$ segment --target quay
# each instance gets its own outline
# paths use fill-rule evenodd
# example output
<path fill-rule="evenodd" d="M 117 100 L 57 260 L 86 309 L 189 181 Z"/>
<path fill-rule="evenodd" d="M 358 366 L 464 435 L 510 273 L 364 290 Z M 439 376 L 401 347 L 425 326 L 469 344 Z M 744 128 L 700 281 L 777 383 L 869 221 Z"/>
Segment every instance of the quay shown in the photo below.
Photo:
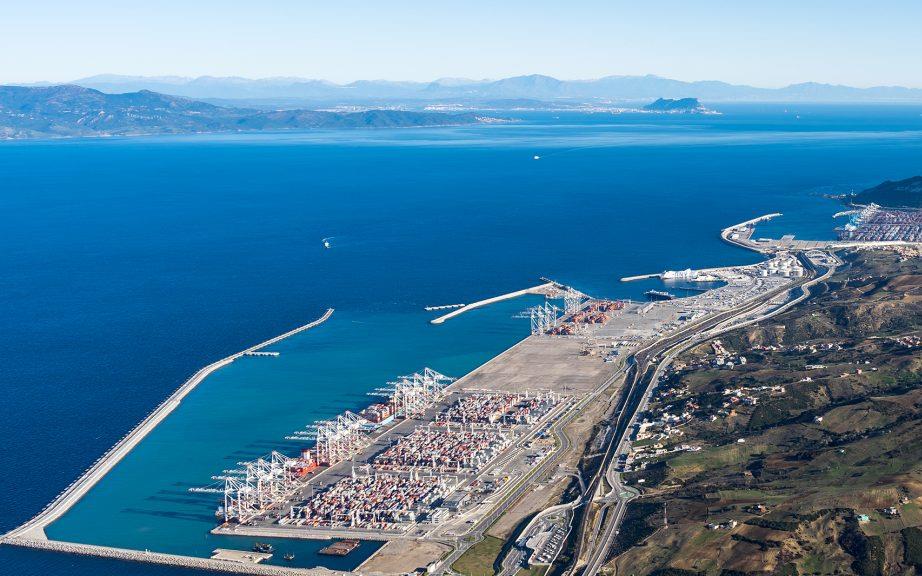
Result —
<path fill-rule="evenodd" d="M 5 543 L 35 547 L 34 542 L 49 542 L 43 529 L 59 518 L 76 503 L 94 486 L 161 422 L 178 407 L 183 398 L 211 374 L 241 357 L 249 355 L 292 336 L 322 324 L 332 316 L 334 309 L 330 307 L 321 317 L 313 321 L 212 363 L 199 370 L 159 405 L 132 430 L 124 436 L 77 479 L 64 490 L 35 517 L 0 537 L 0 543 Z M 97 551 L 106 547 L 93 546 L 92 550 Z"/>
<path fill-rule="evenodd" d="M 257 564 L 265 560 L 270 559 L 273 555 L 269 553 L 219 548 L 214 550 L 211 559 L 215 560 L 219 560 L 249 564 Z"/>
<path fill-rule="evenodd" d="M 706 276 L 725 271 L 726 267 L 714 267 L 716 268 L 691 269 L 689 270 L 705 276 L 705 278 L 687 279 L 681 278 L 674 278 L 677 280 L 688 282 L 708 282 L 719 281 L 719 278 L 714 277 L 712 278 Z M 622 282 L 629 282 L 641 280 L 657 278 L 662 279 L 671 279 L 664 276 L 664 273 L 650 273 L 652 274 L 647 274 L 624 277 L 619 280 Z"/>
<path fill-rule="evenodd" d="M 441 324 L 450 319 L 471 310 L 501 301 L 515 298 L 530 294 L 545 294 L 549 291 L 557 288 L 557 284 L 553 282 L 548 282 L 543 284 L 517 291 L 481 300 L 463 306 L 444 315 L 429 321 L 433 324 Z"/>

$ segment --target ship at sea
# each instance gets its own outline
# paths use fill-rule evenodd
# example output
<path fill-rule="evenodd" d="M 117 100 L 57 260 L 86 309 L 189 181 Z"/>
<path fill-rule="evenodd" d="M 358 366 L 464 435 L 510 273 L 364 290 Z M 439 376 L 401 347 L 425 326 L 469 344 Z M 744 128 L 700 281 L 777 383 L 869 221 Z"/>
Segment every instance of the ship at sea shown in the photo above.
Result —
<path fill-rule="evenodd" d="M 668 292 L 656 290 L 650 290 L 644 293 L 644 294 L 648 300 L 653 301 L 659 301 L 672 300 L 676 298 L 676 296 Z"/>

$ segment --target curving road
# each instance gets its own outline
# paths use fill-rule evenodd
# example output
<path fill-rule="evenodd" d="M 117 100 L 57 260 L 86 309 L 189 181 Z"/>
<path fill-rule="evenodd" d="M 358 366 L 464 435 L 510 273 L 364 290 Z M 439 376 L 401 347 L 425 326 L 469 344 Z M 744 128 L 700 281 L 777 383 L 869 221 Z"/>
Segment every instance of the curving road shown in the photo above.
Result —
<path fill-rule="evenodd" d="M 637 366 L 627 396 L 641 392 L 628 410 L 630 418 L 622 418 L 624 411 L 618 415 L 619 423 L 602 466 L 594 480 L 595 484 L 604 476 L 612 489 L 599 500 L 603 503 L 599 513 L 601 521 L 588 540 L 590 548 L 582 576 L 595 576 L 607 559 L 628 503 L 639 495 L 636 491 L 626 490 L 621 484 L 614 462 L 614 456 L 620 453 L 627 438 L 626 432 L 640 414 L 644 412 L 649 402 L 651 393 L 660 376 L 678 354 L 702 342 L 729 331 L 753 324 L 782 313 L 811 296 L 811 287 L 829 278 L 836 270 L 835 266 L 829 268 L 821 275 L 817 276 L 817 271 L 810 261 L 802 256 L 798 257 L 811 274 L 791 287 L 776 290 L 739 309 L 716 316 L 695 327 L 660 341 L 634 355 Z M 802 291 L 798 296 L 779 306 L 772 306 L 771 301 L 782 292 L 797 290 Z M 662 360 L 647 378 L 652 359 L 662 354 Z M 570 575 L 576 572 L 575 564 L 570 571 Z M 581 532 L 586 533 L 588 527 L 584 525 Z M 582 541 L 578 540 L 578 553 Z"/>
<path fill-rule="evenodd" d="M 611 385 L 624 373 L 626 368 L 622 365 L 608 378 L 590 394 L 584 397 L 570 408 L 565 414 L 561 415 L 553 426 L 552 430 L 559 447 L 529 474 L 522 478 L 513 490 L 505 496 L 493 510 L 474 525 L 468 533 L 466 542 L 459 539 L 453 543 L 454 549 L 431 573 L 436 574 L 442 574 L 449 570 L 452 564 L 468 549 L 482 540 L 484 532 L 501 516 L 528 490 L 533 486 L 534 482 L 545 475 L 571 447 L 572 442 L 563 429 L 573 421 L 590 402 Z"/>

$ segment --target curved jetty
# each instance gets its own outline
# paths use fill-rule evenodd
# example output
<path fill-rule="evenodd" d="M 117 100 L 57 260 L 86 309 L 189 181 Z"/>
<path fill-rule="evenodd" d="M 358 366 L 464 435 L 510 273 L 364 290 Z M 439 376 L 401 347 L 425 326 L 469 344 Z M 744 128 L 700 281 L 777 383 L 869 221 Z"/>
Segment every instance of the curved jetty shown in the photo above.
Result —
<path fill-rule="evenodd" d="M 754 226 L 758 223 L 782 216 L 782 213 L 772 213 L 748 220 L 726 228 L 721 231 L 720 235 L 723 240 L 728 243 L 759 252 L 764 252 L 764 248 L 759 247 L 755 243 L 751 241 L 751 236 L 754 231 Z"/>
<path fill-rule="evenodd" d="M 515 298 L 528 294 L 545 294 L 549 290 L 556 288 L 556 284 L 551 281 L 546 283 L 517 291 L 474 302 L 463 306 L 451 312 L 430 321 L 433 324 L 440 324 L 454 317 L 473 309 L 481 307 L 504 300 Z"/>
<path fill-rule="evenodd" d="M 79 478 L 72 483 L 35 517 L 1 537 L 0 542 L 34 547 L 36 541 L 49 542 L 43 528 L 56 520 L 78 501 L 145 437 L 179 405 L 182 399 L 209 375 L 243 356 L 252 354 L 267 346 L 271 345 L 321 324 L 330 318 L 334 310 L 330 307 L 321 317 L 316 320 L 210 364 L 199 370 L 158 406 L 132 430 L 102 456 Z M 93 546 L 88 549 L 96 551 L 107 547 Z M 92 554 L 95 552 L 82 552 Z"/>

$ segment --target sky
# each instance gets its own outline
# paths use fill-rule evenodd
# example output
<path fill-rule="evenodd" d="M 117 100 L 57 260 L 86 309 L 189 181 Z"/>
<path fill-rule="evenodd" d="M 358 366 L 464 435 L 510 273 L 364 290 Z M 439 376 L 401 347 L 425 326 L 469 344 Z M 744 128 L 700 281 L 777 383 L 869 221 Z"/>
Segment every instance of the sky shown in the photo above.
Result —
<path fill-rule="evenodd" d="M 922 87 L 922 35 L 917 31 L 922 12 L 921 0 L 653 0 L 568 1 L 470 0 L 459 2 L 384 0 L 265 0 L 261 1 L 161 0 L 154 2 L 7 0 L 0 13 L 0 83 L 63 82 L 98 74 L 261 77 L 284 76 L 325 79 L 342 83 L 360 79 L 429 81 L 441 77 L 496 78 L 537 73 L 564 79 L 585 79 L 605 76 L 653 74 L 683 80 L 719 80 L 771 88 L 806 81 L 846 84 L 854 86 L 895 85 Z"/>

